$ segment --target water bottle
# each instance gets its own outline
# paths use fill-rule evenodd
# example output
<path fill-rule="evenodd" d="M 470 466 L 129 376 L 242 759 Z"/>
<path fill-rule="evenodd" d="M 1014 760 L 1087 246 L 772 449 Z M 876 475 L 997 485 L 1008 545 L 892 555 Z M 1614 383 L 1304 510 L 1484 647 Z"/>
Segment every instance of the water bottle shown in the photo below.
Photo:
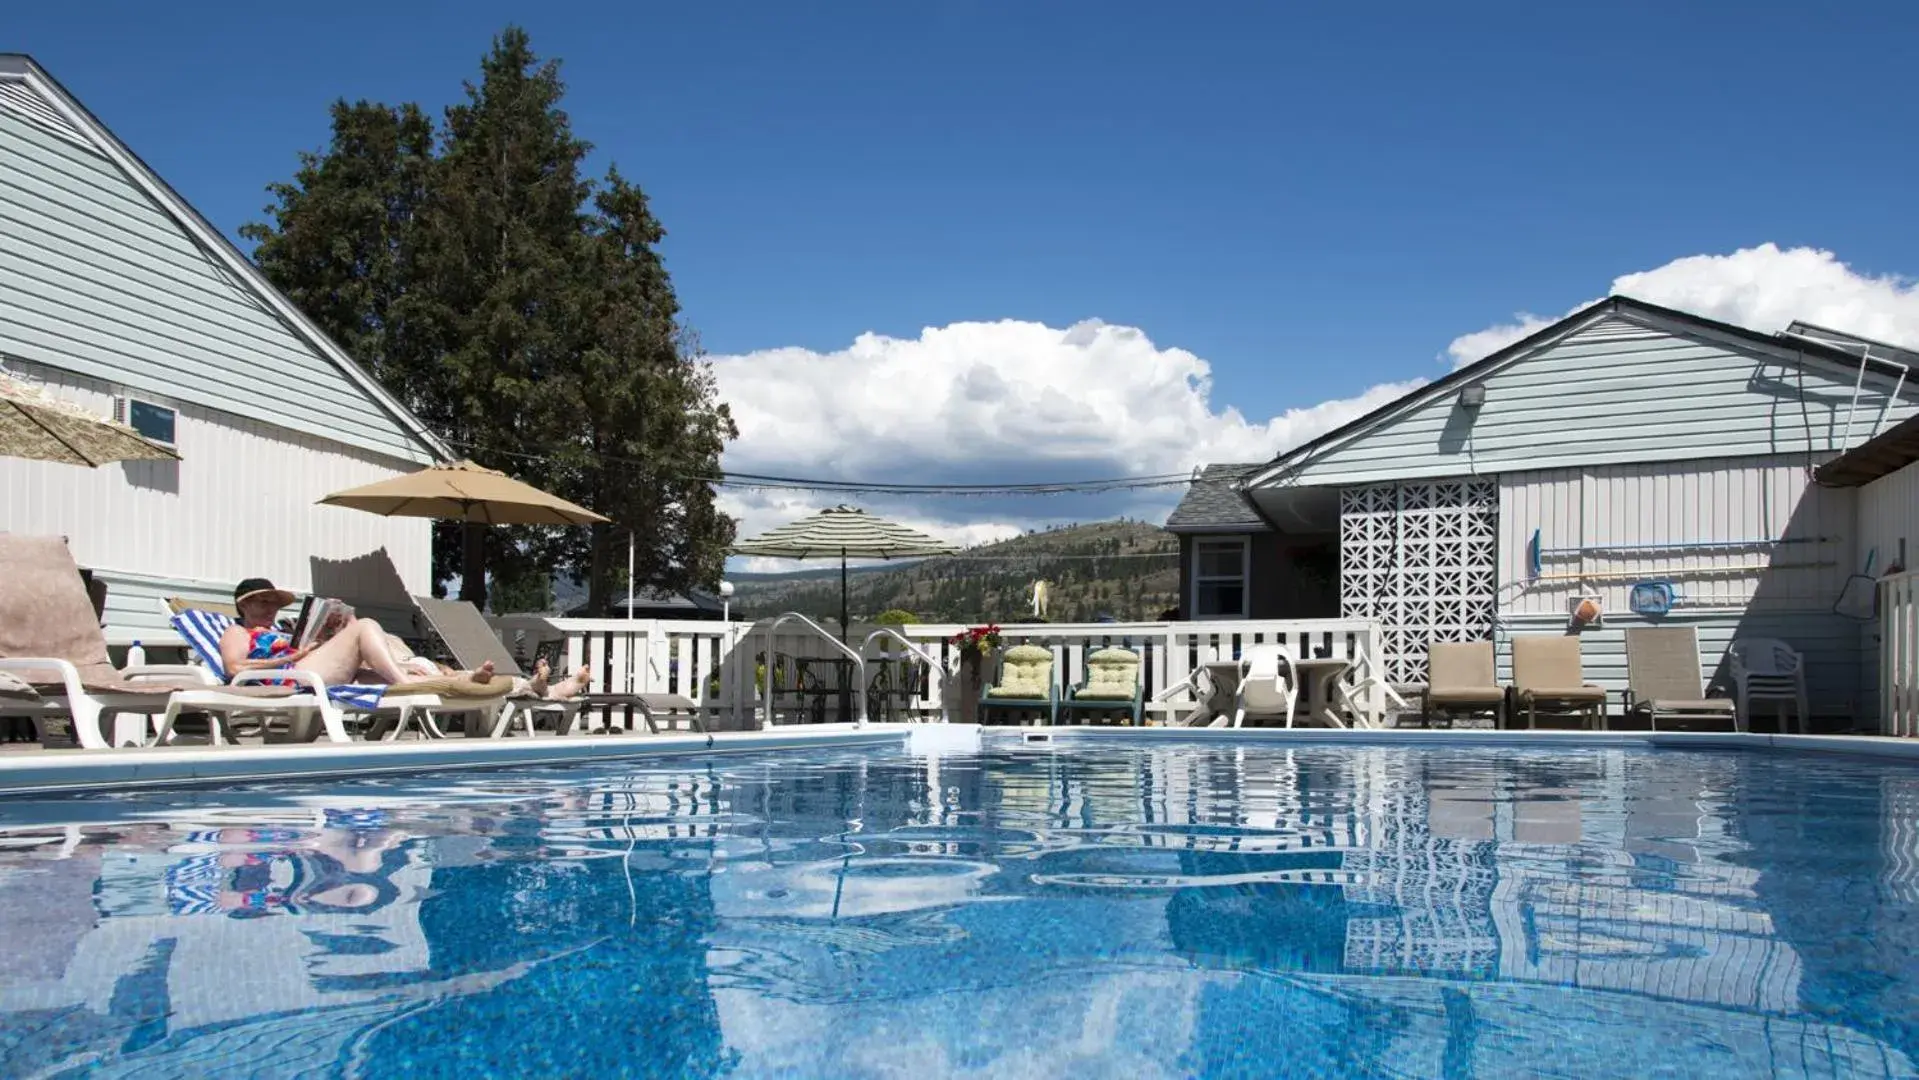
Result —
<path fill-rule="evenodd" d="M 128 650 L 126 664 L 130 667 L 144 665 L 146 661 L 145 653 L 141 641 L 135 640 Z"/>

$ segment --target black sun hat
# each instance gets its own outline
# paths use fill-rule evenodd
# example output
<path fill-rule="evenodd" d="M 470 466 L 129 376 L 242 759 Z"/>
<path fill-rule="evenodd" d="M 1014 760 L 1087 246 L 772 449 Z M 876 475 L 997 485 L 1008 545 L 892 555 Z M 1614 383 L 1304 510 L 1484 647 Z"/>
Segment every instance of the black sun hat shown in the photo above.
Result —
<path fill-rule="evenodd" d="M 296 599 L 292 592 L 277 588 L 266 578 L 249 578 L 240 582 L 235 588 L 234 601 L 236 607 L 248 600 L 257 597 L 270 598 L 274 600 L 276 608 L 282 608 L 291 605 Z"/>

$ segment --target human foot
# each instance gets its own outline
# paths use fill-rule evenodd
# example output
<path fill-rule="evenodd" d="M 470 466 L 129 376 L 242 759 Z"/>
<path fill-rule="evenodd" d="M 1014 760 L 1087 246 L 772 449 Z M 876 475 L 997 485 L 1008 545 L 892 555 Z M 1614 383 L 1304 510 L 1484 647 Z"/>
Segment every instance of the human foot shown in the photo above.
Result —
<path fill-rule="evenodd" d="M 590 666 L 582 665 L 568 678 L 553 686 L 546 696 L 550 699 L 558 700 L 574 697 L 587 691 L 591 681 Z"/>
<path fill-rule="evenodd" d="M 485 661 L 471 673 L 471 677 L 474 682 L 481 683 L 489 682 L 495 673 L 494 664 L 490 661 Z"/>
<path fill-rule="evenodd" d="M 547 660 L 543 657 L 537 660 L 533 676 L 528 681 L 527 690 L 535 696 L 545 696 L 548 688 L 548 680 L 550 673 L 550 666 Z"/>

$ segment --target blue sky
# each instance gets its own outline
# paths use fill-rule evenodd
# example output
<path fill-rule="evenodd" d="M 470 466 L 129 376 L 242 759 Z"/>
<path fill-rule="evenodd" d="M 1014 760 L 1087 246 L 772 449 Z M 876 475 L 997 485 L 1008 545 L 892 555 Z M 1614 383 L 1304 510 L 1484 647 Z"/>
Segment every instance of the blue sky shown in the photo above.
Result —
<path fill-rule="evenodd" d="M 499 27 L 517 18 L 543 54 L 562 58 L 575 129 L 647 188 L 671 234 L 667 255 L 690 320 L 716 355 L 789 348 L 786 366 L 844 378 L 847 368 L 800 362 L 846 350 L 865 332 L 911 342 L 926 328 L 1014 319 L 1061 331 L 1094 317 L 1210 364 L 1213 385 L 1197 426 L 1233 405 L 1255 426 L 1273 416 L 1444 372 L 1450 342 L 1528 311 L 1553 317 L 1605 293 L 1619 276 L 1765 245 L 1830 253 L 1840 286 L 1919 271 L 1910 59 L 1919 13 L 1908 6 L 1555 5 L 1007 4 L 387 4 L 301 8 L 231 4 L 23 5 L 0 24 L 0 49 L 30 52 L 207 216 L 229 232 L 259 215 L 265 185 L 292 172 L 296 152 L 323 144 L 326 103 L 337 97 L 448 104 Z M 1811 289 L 1769 258 L 1715 268 L 1674 293 L 1711 308 L 1724 288 Z M 736 461 L 873 475 L 825 447 L 789 453 L 754 431 Z M 1117 447 L 1059 460 L 1053 475 L 1163 465 L 1172 453 Z M 942 438 L 997 440 L 1010 460 L 1033 435 L 960 426 Z M 1232 444 L 1236 456 L 1266 456 L 1271 430 Z M 955 363 L 1002 349 L 983 331 Z M 1117 417 L 1163 392 L 1150 377 Z M 970 513 L 928 507 L 922 515 L 956 522 Z M 1083 371 L 1052 383 L 1071 398 Z M 1737 299 L 1707 313 L 1739 316 Z"/>

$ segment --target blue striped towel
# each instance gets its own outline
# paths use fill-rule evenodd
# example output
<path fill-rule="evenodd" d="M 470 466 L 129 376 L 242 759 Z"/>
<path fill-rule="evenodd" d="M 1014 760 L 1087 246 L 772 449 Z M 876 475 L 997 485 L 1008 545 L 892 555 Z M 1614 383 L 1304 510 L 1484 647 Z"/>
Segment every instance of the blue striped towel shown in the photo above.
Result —
<path fill-rule="evenodd" d="M 235 622 L 224 614 L 196 609 L 189 609 L 172 615 L 171 623 L 209 670 L 223 683 L 230 681 L 220 655 L 219 641 L 226 631 Z M 328 698 L 338 705 L 361 710 L 377 710 L 386 687 L 375 684 L 347 684 L 328 687 Z"/>

